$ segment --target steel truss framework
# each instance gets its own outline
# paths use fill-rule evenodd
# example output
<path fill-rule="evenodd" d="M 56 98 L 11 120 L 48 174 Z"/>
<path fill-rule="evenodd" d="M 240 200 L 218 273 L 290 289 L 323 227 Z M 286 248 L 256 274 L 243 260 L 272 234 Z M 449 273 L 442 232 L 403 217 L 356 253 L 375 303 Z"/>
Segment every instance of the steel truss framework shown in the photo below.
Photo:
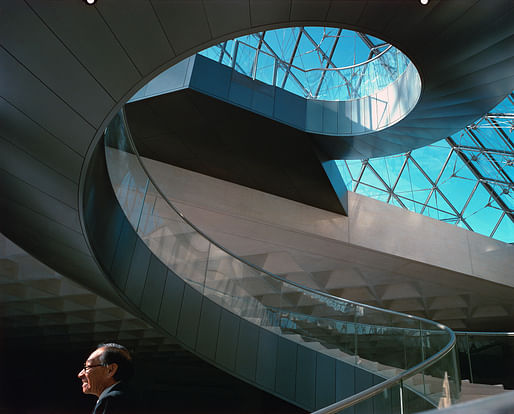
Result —
<path fill-rule="evenodd" d="M 338 161 L 341 172 L 351 190 L 431 217 L 436 218 L 509 243 L 514 241 L 514 93 L 510 93 L 498 106 L 475 122 L 457 133 L 431 145 L 401 154 L 392 156 L 358 161 Z"/>
<path fill-rule="evenodd" d="M 310 99 L 323 99 L 323 88 L 345 88 L 349 98 L 357 97 L 359 88 L 368 75 L 365 65 L 354 71 L 336 71 L 336 76 L 327 76 L 328 72 L 324 71 L 364 63 L 384 52 L 391 45 L 369 35 L 339 28 L 309 27 L 295 27 L 255 33 L 235 39 L 249 45 L 258 52 L 247 58 L 256 61 L 260 51 L 276 59 L 280 72 L 277 86 Z M 229 40 L 201 52 L 201 54 L 226 65 L 233 65 L 234 40 Z M 398 76 L 397 69 L 386 59 L 380 59 L 378 63 L 384 72 L 393 78 Z M 247 72 L 246 68 L 237 60 L 234 65 L 242 74 Z M 305 70 L 322 69 L 314 74 L 308 74 L 296 69 L 301 68 Z"/>

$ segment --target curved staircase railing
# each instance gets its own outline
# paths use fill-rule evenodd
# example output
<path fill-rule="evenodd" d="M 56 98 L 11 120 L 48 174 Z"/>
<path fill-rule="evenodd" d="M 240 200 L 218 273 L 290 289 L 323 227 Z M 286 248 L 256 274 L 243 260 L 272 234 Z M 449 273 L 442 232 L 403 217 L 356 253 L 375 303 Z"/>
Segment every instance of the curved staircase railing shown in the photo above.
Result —
<path fill-rule="evenodd" d="M 274 383 L 275 394 L 309 409 L 322 408 L 315 413 L 335 413 L 352 406 L 359 412 L 367 412 L 372 405 L 376 411 L 411 413 L 434 407 L 446 407 L 458 399 L 459 381 L 454 350 L 456 336 L 450 329 L 436 322 L 335 297 L 303 286 L 268 272 L 236 256 L 210 238 L 188 221 L 161 192 L 147 171 L 134 146 L 122 110 L 105 131 L 105 149 L 110 179 L 121 207 L 139 237 L 164 266 L 182 279 L 195 291 L 230 313 L 272 335 L 287 339 L 286 343 L 300 344 L 297 353 L 304 352 L 303 363 L 295 362 L 296 375 L 300 377 L 302 370 L 309 371 L 313 354 L 317 365 L 336 359 L 334 368 L 317 375 L 304 389 L 296 383 L 296 389 L 290 392 L 287 382 L 281 383 L 279 362 Z M 127 279 L 113 281 L 125 297 L 157 324 L 163 327 L 170 304 L 163 300 L 162 283 L 147 277 L 135 283 Z M 364 383 L 344 389 L 345 378 L 336 371 L 342 367 L 352 367 L 357 384 L 360 373 L 366 374 Z M 303 404 L 304 394 L 315 392 L 315 404 Z M 142 304 L 141 292 L 149 290 L 155 297 Z M 193 348 L 186 340 L 182 340 L 187 349 Z M 282 357 L 287 358 L 287 347 L 283 348 Z M 218 336 L 223 335 L 222 319 Z M 239 339 L 243 329 L 239 327 Z M 227 369 L 221 361 L 220 367 Z"/>

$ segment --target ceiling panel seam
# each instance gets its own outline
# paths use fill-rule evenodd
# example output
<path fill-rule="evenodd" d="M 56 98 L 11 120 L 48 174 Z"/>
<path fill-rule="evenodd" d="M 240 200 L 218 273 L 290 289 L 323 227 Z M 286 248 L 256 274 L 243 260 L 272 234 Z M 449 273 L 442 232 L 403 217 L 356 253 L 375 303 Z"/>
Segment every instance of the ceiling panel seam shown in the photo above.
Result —
<path fill-rule="evenodd" d="M 8 50 L 4 46 L 0 46 L 7 54 L 21 66 L 53 95 L 66 105 L 73 112 L 78 116 L 86 123 L 94 129 L 96 130 L 96 126 L 94 125 L 88 120 L 79 112 L 74 108 L 64 99 L 59 95 L 51 88 L 39 77 L 34 73 L 26 66 L 15 56 Z"/>
<path fill-rule="evenodd" d="M 78 255 L 86 259 L 92 259 L 92 256 L 85 251 L 76 247 L 72 244 L 65 244 L 61 242 L 56 238 L 52 237 L 45 237 L 45 241 L 49 244 L 53 244 L 54 246 L 58 246 L 59 250 L 67 249 L 73 251 L 66 254 L 69 258 L 71 254 Z M 36 257 L 38 257 L 35 254 L 31 253 L 31 249 L 28 246 L 25 250 Z M 38 236 L 38 234 L 27 233 L 28 237 Z M 74 233 L 82 235 L 83 234 L 77 233 L 74 230 Z M 39 244 L 36 240 L 34 243 Z M 52 265 L 47 265 L 52 268 Z M 78 281 L 74 283 L 79 283 Z M 66 226 L 62 226 L 65 227 L 68 229 Z"/>
<path fill-rule="evenodd" d="M 167 32 L 166 31 L 159 16 L 159 15 L 155 9 L 153 2 L 150 0 L 149 3 L 156 18 L 163 33 L 167 40 L 168 44 L 170 47 L 174 55 L 176 56 L 177 54 L 171 42 Z"/>
<path fill-rule="evenodd" d="M 43 126 L 38 122 L 31 117 L 21 109 L 19 108 L 4 97 L 0 95 L 0 99 L 1 99 L 24 116 L 29 120 L 31 121 L 40 128 L 58 141 L 67 148 L 71 150 L 74 153 L 82 158 L 84 158 L 83 154 L 82 154 L 76 150 L 63 140 Z"/>
<path fill-rule="evenodd" d="M 204 15 L 207 25 L 208 30 L 209 30 L 210 39 L 213 39 L 213 35 L 210 22 L 209 20 L 209 16 L 206 9 L 204 0 L 201 1 Z"/>
<path fill-rule="evenodd" d="M 135 69 L 140 76 L 141 77 L 143 76 L 139 68 L 133 60 L 131 55 L 128 52 L 112 28 L 108 23 L 98 8 L 95 8 L 95 9 L 100 17 L 115 39 L 118 44 L 132 64 Z M 111 95 L 110 95 L 112 99 L 116 102 L 117 100 Z"/>
<path fill-rule="evenodd" d="M 46 22 L 37 12 L 33 7 L 29 4 L 25 1 L 28 6 L 32 11 L 40 20 L 43 24 L 54 36 L 63 46 L 70 54 L 85 70 L 96 82 L 104 91 L 111 99 L 113 104 L 117 101 L 101 82 L 97 79 L 89 69 L 73 52 L 61 38 Z M 103 16 L 102 19 L 103 21 Z"/>
<path fill-rule="evenodd" d="M 248 14 L 248 16 L 249 26 L 253 28 L 254 26 L 252 20 L 252 16 L 251 9 L 252 5 L 251 4 L 251 0 L 247 0 Z"/>
<path fill-rule="evenodd" d="M 4 171 L 7 174 L 33 188 L 37 191 L 53 199 L 59 203 L 77 212 L 78 215 L 78 210 L 74 207 L 66 203 L 52 195 L 46 192 L 41 190 L 40 188 L 35 186 L 29 182 L 15 175 L 1 167 L 0 166 L 0 170 Z M 13 201 L 15 200 L 10 199 Z"/>
<path fill-rule="evenodd" d="M 44 166 L 58 175 L 62 177 L 66 180 L 69 181 L 77 186 L 78 186 L 78 182 L 58 171 L 41 160 L 41 159 L 37 158 L 30 153 L 21 148 L 13 142 L 8 138 L 7 138 L 0 134 L 0 138 L 7 142 L 11 145 L 15 147 L 19 150 L 25 154 L 37 163 L 42 165 Z"/>
<path fill-rule="evenodd" d="M 50 170 L 51 170 L 62 177 L 70 181 L 74 184 L 78 185 L 79 181 L 67 176 L 61 172 L 57 170 L 46 162 L 43 161 L 39 158 L 37 158 L 29 152 L 24 149 L 24 148 L 17 145 L 16 139 L 13 140 L 9 137 L 0 134 L 0 138 L 7 142 L 8 142 L 22 152 L 23 152 L 29 157 Z M 81 157 L 83 163 L 83 157 Z"/>

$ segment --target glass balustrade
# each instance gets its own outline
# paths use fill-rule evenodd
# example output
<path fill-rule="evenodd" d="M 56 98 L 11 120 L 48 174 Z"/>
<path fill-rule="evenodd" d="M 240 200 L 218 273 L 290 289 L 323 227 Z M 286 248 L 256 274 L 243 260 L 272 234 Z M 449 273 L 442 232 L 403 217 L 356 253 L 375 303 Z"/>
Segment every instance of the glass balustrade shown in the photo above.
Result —
<path fill-rule="evenodd" d="M 374 396 L 357 404 L 385 406 L 394 412 L 411 413 L 434 407 L 450 405 L 458 396 L 458 375 L 453 347 L 454 335 L 449 329 L 430 321 L 356 303 L 308 289 L 265 271 L 237 257 L 206 236 L 187 220 L 160 191 L 149 176 L 131 141 L 122 112 L 116 116 L 105 132 L 106 155 L 110 178 L 120 204 L 131 224 L 143 241 L 158 258 L 192 287 L 225 309 L 263 328 L 331 357 L 373 374 L 374 385 L 387 381 L 389 386 Z M 431 366 L 423 366 L 429 358 L 433 359 Z"/>
<path fill-rule="evenodd" d="M 496 385 L 502 386 L 507 389 L 514 389 L 514 375 L 512 374 L 514 367 L 514 332 L 457 332 L 457 348 L 462 380 L 467 380 L 471 383 Z"/>

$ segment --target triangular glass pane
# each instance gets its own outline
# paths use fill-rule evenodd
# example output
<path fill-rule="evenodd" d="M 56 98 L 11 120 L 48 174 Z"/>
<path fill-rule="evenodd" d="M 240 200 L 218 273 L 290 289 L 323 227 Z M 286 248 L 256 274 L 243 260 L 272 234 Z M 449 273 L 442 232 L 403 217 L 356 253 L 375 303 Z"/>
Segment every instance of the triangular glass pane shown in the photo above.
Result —
<path fill-rule="evenodd" d="M 278 87 L 282 88 L 283 83 L 286 75 L 286 73 L 288 77 L 289 75 L 286 70 L 287 69 L 282 66 L 279 66 L 277 70 L 276 83 L 275 85 Z M 303 93 L 302 91 L 302 95 L 303 97 Z"/>
<path fill-rule="evenodd" d="M 458 146 L 465 146 L 476 147 L 476 144 L 471 137 L 466 131 L 467 130 L 461 130 L 451 136 L 453 140 L 456 144 Z"/>
<path fill-rule="evenodd" d="M 486 206 L 489 202 L 491 197 L 481 184 L 479 184 L 463 214 L 463 217 L 467 219 L 467 218 Z"/>
<path fill-rule="evenodd" d="M 415 211 L 420 213 L 426 201 L 430 194 L 431 190 L 427 189 L 425 190 L 414 190 L 412 194 L 413 195 L 413 199 L 416 203 L 416 207 Z"/>
<path fill-rule="evenodd" d="M 257 48 L 260 40 L 260 37 L 258 33 L 253 34 L 249 35 L 248 35 L 242 38 L 241 40 L 245 43 L 255 48 Z"/>
<path fill-rule="evenodd" d="M 366 60 L 369 53 L 369 48 L 363 44 L 362 40 L 358 37 L 356 33 L 348 30 L 343 30 L 339 38 L 333 58 L 333 62 L 336 67 L 344 67 L 352 65 L 357 62 L 360 62 Z M 358 53 L 354 60 L 354 52 Z M 362 59 L 363 54 L 364 58 Z"/>
<path fill-rule="evenodd" d="M 490 124 L 486 123 L 483 127 L 473 131 L 479 140 L 485 148 L 491 148 L 503 150 L 509 150 L 504 141 L 503 141 L 495 130 Z"/>
<path fill-rule="evenodd" d="M 456 165 L 447 165 L 438 185 L 439 190 L 445 195 L 459 212 L 461 211 L 474 188 L 477 181 L 474 177 L 469 178 L 461 178 L 460 171 L 457 176 L 452 174 L 453 167 Z M 462 167 L 468 169 L 462 162 Z M 452 157 L 458 157 L 455 153 Z"/>
<path fill-rule="evenodd" d="M 263 45 L 263 49 L 277 56 L 282 60 L 288 62 L 300 31 L 299 27 L 295 27 L 283 30 L 274 30 L 266 32 L 264 37 L 265 45 Z"/>
<path fill-rule="evenodd" d="M 432 187 L 432 185 L 427 179 L 421 170 L 409 159 L 407 166 L 408 173 L 412 184 L 413 191 L 420 190 L 430 190 Z M 424 170 L 425 174 L 430 175 L 427 171 Z"/>
<path fill-rule="evenodd" d="M 217 61 L 218 61 L 220 56 L 221 50 L 220 45 L 217 45 L 212 47 L 202 50 L 199 54 L 212 60 Z"/>
<path fill-rule="evenodd" d="M 232 62 L 233 53 L 234 47 L 234 40 L 230 40 L 226 42 L 225 51 L 222 62 L 224 65 L 231 66 Z"/>
<path fill-rule="evenodd" d="M 399 154 L 401 155 L 392 156 L 385 158 L 384 157 L 386 174 L 384 174 L 384 179 L 390 186 L 392 188 L 396 182 L 400 173 L 402 167 L 405 162 L 406 154 Z"/>
<path fill-rule="evenodd" d="M 436 191 L 434 191 L 429 200 L 428 204 L 428 208 L 431 212 L 426 214 L 432 217 L 441 220 L 445 220 L 451 217 L 455 218 L 456 216 L 454 211 L 451 207 L 440 194 Z"/>
<path fill-rule="evenodd" d="M 408 196 L 412 199 L 412 192 L 413 188 L 410 177 L 409 165 L 407 164 L 399 178 L 397 184 L 395 188 L 395 193 L 402 195 Z"/>
<path fill-rule="evenodd" d="M 420 164 L 427 174 L 431 177 L 432 181 L 435 181 L 443 165 L 449 154 L 450 150 L 447 146 L 433 145 L 429 145 L 418 149 L 412 152 L 412 156 L 415 160 L 419 160 Z"/>
<path fill-rule="evenodd" d="M 488 183 L 491 188 L 497 195 L 506 205 L 509 209 L 513 210 L 514 204 L 514 198 L 513 200 L 514 194 L 514 189 L 510 188 L 505 185 L 501 185 L 497 183 L 491 182 Z"/>
<path fill-rule="evenodd" d="M 412 199 L 416 198 L 413 193 L 425 190 L 430 190 L 432 186 L 426 179 L 418 168 L 409 160 L 406 167 L 401 175 L 395 190 L 396 193 L 401 194 Z"/>
<path fill-rule="evenodd" d="M 373 167 L 390 188 L 394 185 L 394 183 L 403 163 L 404 158 L 403 154 L 399 156 L 377 158 L 371 159 L 370 162 Z M 398 166 L 395 171 L 391 171 L 395 165 L 399 165 Z"/>
<path fill-rule="evenodd" d="M 376 175 L 369 167 L 367 165 L 362 176 L 361 181 L 362 182 L 387 192 L 387 190 L 379 179 Z"/>
<path fill-rule="evenodd" d="M 499 226 L 493 236 L 496 239 L 503 241 L 507 243 L 514 243 L 514 223 L 506 214 L 501 221 Z"/>
<path fill-rule="evenodd" d="M 494 201 L 491 201 L 489 205 L 487 205 L 480 209 L 476 211 L 470 216 L 466 219 L 469 225 L 470 224 L 474 231 L 480 233 L 484 235 L 489 236 L 494 228 L 500 217 L 503 212 Z"/>
<path fill-rule="evenodd" d="M 461 152 L 467 157 L 467 158 L 471 164 L 482 176 L 487 177 L 493 177 L 498 173 L 492 165 L 489 158 L 483 153 L 476 151 L 465 150 Z"/>
<path fill-rule="evenodd" d="M 359 160 L 348 160 L 344 162 L 347 166 L 353 179 L 353 180 L 357 180 L 360 174 L 360 172 L 362 168 L 362 162 Z"/>
<path fill-rule="evenodd" d="M 512 154 L 508 155 L 499 153 L 495 153 L 494 151 L 488 151 L 487 153 L 487 157 L 490 161 L 488 162 L 495 163 L 496 163 L 500 170 L 501 169 L 502 169 L 505 164 L 512 158 Z"/>
<path fill-rule="evenodd" d="M 503 201 L 511 211 L 514 211 L 514 189 L 512 188 L 508 190 L 508 193 L 503 192 L 507 189 L 504 188 L 502 193 L 500 194 L 501 198 Z"/>
<path fill-rule="evenodd" d="M 296 79 L 290 74 L 288 75 L 284 89 L 300 96 L 301 96 L 305 97 L 306 95 L 305 88 L 304 90 L 304 85 Z M 279 86 L 283 85 L 280 82 Z"/>
<path fill-rule="evenodd" d="M 237 55 L 236 60 L 236 64 L 235 64 L 237 71 L 245 75 L 250 77 L 252 74 L 252 70 L 255 59 L 256 51 L 255 49 L 241 43 L 240 43 L 238 47 Z"/>
<path fill-rule="evenodd" d="M 451 156 L 450 159 L 445 168 L 442 175 L 439 180 L 438 185 L 440 186 L 444 183 L 453 178 L 457 177 L 475 182 L 476 178 L 469 168 L 462 160 L 456 152 L 454 151 Z"/>

